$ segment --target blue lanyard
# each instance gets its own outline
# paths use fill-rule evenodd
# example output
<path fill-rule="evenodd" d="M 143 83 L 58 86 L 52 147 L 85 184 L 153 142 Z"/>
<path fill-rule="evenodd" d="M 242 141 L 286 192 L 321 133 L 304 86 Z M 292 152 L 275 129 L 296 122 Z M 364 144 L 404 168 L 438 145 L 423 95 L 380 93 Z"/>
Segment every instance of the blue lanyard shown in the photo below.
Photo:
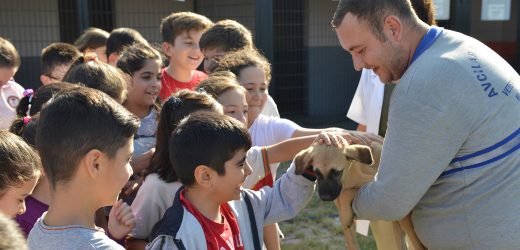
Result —
<path fill-rule="evenodd" d="M 414 53 L 411 60 L 410 65 L 424 52 L 433 44 L 442 33 L 444 29 L 444 28 L 439 27 L 435 26 L 431 26 L 431 27 L 426 34 L 422 39 L 419 44 Z"/>

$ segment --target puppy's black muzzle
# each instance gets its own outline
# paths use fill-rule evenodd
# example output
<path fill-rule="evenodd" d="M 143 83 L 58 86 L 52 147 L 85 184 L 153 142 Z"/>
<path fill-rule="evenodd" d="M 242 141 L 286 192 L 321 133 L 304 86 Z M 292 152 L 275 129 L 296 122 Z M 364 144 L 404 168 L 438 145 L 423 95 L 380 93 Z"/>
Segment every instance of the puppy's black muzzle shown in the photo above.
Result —
<path fill-rule="evenodd" d="M 318 181 L 318 193 L 321 200 L 326 201 L 332 201 L 336 199 L 339 195 L 342 189 L 342 187 L 341 183 L 333 180 L 321 180 L 323 181 Z"/>
<path fill-rule="evenodd" d="M 333 201 L 338 197 L 341 192 L 342 188 L 341 176 L 343 171 L 331 170 L 328 176 L 325 177 L 318 174 L 318 193 L 321 200 L 326 201 Z"/>

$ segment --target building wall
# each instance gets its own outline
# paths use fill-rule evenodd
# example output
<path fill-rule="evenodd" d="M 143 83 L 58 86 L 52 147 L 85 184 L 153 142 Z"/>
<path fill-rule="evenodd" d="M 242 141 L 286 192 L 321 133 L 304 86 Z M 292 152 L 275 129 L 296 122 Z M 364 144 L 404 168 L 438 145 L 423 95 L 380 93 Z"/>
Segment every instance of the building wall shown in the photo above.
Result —
<path fill-rule="evenodd" d="M 209 18 L 214 22 L 225 19 L 231 19 L 235 20 L 239 22 L 251 30 L 253 35 L 255 31 L 255 0 L 221 0 L 217 1 L 213 0 L 198 0 L 195 6 L 197 13 L 204 15 Z"/>
<path fill-rule="evenodd" d="M 341 48 L 335 33 L 331 28 L 330 22 L 333 14 L 339 2 L 333 1 L 307 0 L 308 8 L 308 33 L 306 37 L 308 49 L 308 89 L 309 100 L 308 115 L 311 117 L 327 117 L 331 119 L 344 119 L 356 89 L 359 79 L 360 73 L 355 71 L 353 67 L 351 56 Z"/>
<path fill-rule="evenodd" d="M 39 79 L 41 50 L 49 44 L 60 40 L 59 27 L 59 20 L 58 9 L 56 0 L 41 0 L 37 1 L 31 0 L 18 0 L 14 1 L 2 0 L 0 10 L 0 36 L 8 39 L 13 43 L 22 58 L 22 63 L 20 68 L 15 76 L 16 81 L 26 87 L 30 87 L 34 88 L 40 85 Z"/>
<path fill-rule="evenodd" d="M 115 27 L 129 27 L 137 30 L 149 41 L 153 43 L 159 43 L 162 41 L 160 33 L 160 24 L 163 17 L 165 17 L 173 12 L 188 11 L 193 11 L 193 0 L 187 0 L 184 2 L 169 0 L 115 0 Z"/>

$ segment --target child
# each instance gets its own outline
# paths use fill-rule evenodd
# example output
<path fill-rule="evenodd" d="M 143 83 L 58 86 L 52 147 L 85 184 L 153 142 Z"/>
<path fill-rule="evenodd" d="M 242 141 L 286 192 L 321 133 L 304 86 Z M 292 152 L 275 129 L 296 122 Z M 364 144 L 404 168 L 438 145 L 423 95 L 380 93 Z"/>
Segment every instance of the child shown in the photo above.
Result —
<path fill-rule="evenodd" d="M 270 181 L 264 180 L 262 178 L 269 175 L 269 178 L 272 178 L 271 173 L 276 173 L 276 168 L 267 168 L 264 174 L 264 167 L 268 164 L 277 163 L 292 160 L 297 153 L 306 148 L 315 140 L 316 135 L 311 135 L 302 137 L 292 138 L 272 145 L 268 145 L 261 147 L 252 147 L 248 153 L 248 163 L 253 169 L 253 174 L 249 177 L 253 177 L 257 173 L 263 176 L 252 178 L 247 178 L 244 186 L 253 189 L 259 189 L 266 185 L 272 186 L 274 179 Z M 223 107 L 224 114 L 233 118 L 239 121 L 246 127 L 248 123 L 248 105 L 246 99 L 246 90 L 238 83 L 234 74 L 228 71 L 220 71 L 212 74 L 205 80 L 199 84 L 198 89 L 208 93 L 214 97 Z M 259 154 L 252 152 L 256 150 L 266 151 Z M 261 180 L 260 183 L 255 181 Z"/>
<path fill-rule="evenodd" d="M 42 163 L 51 188 L 51 198 L 48 211 L 40 217 L 29 234 L 28 241 L 30 249 L 85 249 L 98 248 L 123 249 L 120 245 L 108 238 L 103 231 L 94 225 L 94 213 L 101 207 L 114 204 L 111 213 L 116 219 L 109 221 L 110 233 L 116 238 L 121 238 L 133 228 L 134 220 L 130 208 L 120 201 L 116 201 L 118 194 L 132 173 L 129 163 L 133 149 L 132 138 L 139 125 L 139 120 L 107 95 L 97 90 L 83 87 L 76 87 L 59 92 L 42 110 L 36 136 L 36 144 L 42 159 Z"/>
<path fill-rule="evenodd" d="M 79 58 L 78 58 L 64 77 L 64 81 L 72 83 L 80 84 L 84 86 L 100 90 L 110 96 L 119 103 L 122 103 L 126 97 L 127 86 L 130 81 L 129 77 L 120 70 L 114 67 L 99 61 L 96 58 L 94 54 L 88 54 Z"/>
<path fill-rule="evenodd" d="M 12 122 L 16 118 L 15 110 L 19 103 L 19 101 L 23 94 L 24 88 L 14 81 L 13 77 L 17 71 L 21 63 L 20 57 L 14 46 L 7 40 L 1 37 L 0 38 L 0 109 L 0 130 L 9 128 Z"/>
<path fill-rule="evenodd" d="M 208 93 L 182 90 L 175 94 L 167 101 L 162 106 L 157 132 L 157 142 L 155 154 L 153 156 L 144 182 L 141 188 L 140 188 L 132 205 L 132 209 L 136 218 L 136 226 L 130 235 L 132 239 L 127 241 L 127 247 L 134 249 L 144 249 L 153 227 L 163 215 L 166 210 L 173 202 L 174 195 L 181 185 L 175 172 L 169 160 L 169 138 L 175 128 L 181 119 L 196 111 L 204 110 L 222 113 L 222 108 Z"/>
<path fill-rule="evenodd" d="M 27 250 L 28 248 L 26 241 L 16 223 L 12 220 L 1 213 L 0 214 L 0 249 L 5 250 Z"/>
<path fill-rule="evenodd" d="M 217 113 L 199 112 L 191 115 L 180 123 L 172 135 L 170 142 L 170 159 L 175 171 L 183 185 L 176 194 L 173 204 L 154 228 L 148 249 L 259 249 L 263 248 L 262 237 L 262 229 L 265 224 L 270 224 L 294 217 L 302 209 L 311 198 L 315 184 L 315 177 L 310 170 L 303 176 L 295 176 L 294 165 L 275 183 L 273 188 L 266 188 L 259 191 L 243 190 L 242 184 L 247 176 L 252 172 L 246 161 L 246 152 L 251 146 L 250 137 L 246 128 L 235 119 Z"/>
<path fill-rule="evenodd" d="M 108 63 L 107 54 L 106 56 L 107 41 L 110 34 L 106 31 L 95 27 L 91 27 L 83 31 L 81 35 L 73 44 L 78 48 L 80 52 L 84 53 L 90 51 L 95 52 L 99 60 L 105 63 Z"/>
<path fill-rule="evenodd" d="M 251 32 L 245 27 L 239 23 L 233 20 L 226 19 L 217 22 L 210 28 L 203 33 L 200 40 L 200 48 L 204 56 L 204 71 L 209 74 L 212 72 L 217 65 L 216 62 L 218 58 L 229 52 L 247 48 L 254 48 Z"/>
<path fill-rule="evenodd" d="M 157 103 L 159 93 L 161 86 L 161 69 L 162 63 L 160 54 L 153 48 L 145 44 L 136 44 L 123 52 L 117 63 L 117 67 L 127 74 L 132 79 L 128 89 L 127 98 L 122 105 L 135 115 L 140 118 L 141 124 L 134 138 L 134 154 L 132 162 L 141 162 L 146 161 L 140 166 L 133 165 L 134 172 L 138 173 L 147 168 L 156 143 L 156 135 L 159 106 Z M 143 155 L 145 159 L 142 159 Z"/>
<path fill-rule="evenodd" d="M 25 213 L 26 209 L 25 204 L 25 198 L 32 193 L 40 174 L 40 159 L 37 153 L 19 137 L 7 131 L 0 131 L 0 212 L 12 218 L 18 215 Z"/>
<path fill-rule="evenodd" d="M 244 187 L 258 190 L 265 186 L 272 186 L 274 179 L 272 174 L 277 172 L 278 163 L 292 160 L 297 153 L 306 148 L 312 143 L 316 136 L 306 136 L 286 140 L 276 144 L 263 147 L 252 147 L 247 154 L 247 161 L 253 170 L 252 174 L 245 179 Z M 235 118 L 247 127 L 247 118 L 248 105 L 246 101 L 246 90 L 238 83 L 234 74 L 228 71 L 221 71 L 211 74 L 207 79 L 200 83 L 199 88 L 211 94 L 223 107 L 225 115 Z M 280 249 L 278 230 L 276 225 L 267 225 L 264 229 L 264 241 L 267 249 Z M 274 168 L 270 168 L 269 164 L 273 164 Z"/>
<path fill-rule="evenodd" d="M 164 18 L 161 23 L 162 47 L 164 53 L 169 60 L 169 65 L 162 70 L 162 88 L 160 94 L 161 100 L 166 100 L 171 94 L 183 89 L 188 89 L 193 90 L 200 81 L 204 80 L 207 76 L 203 72 L 196 70 L 203 60 L 203 56 L 199 47 L 199 41 L 202 33 L 212 25 L 212 22 L 204 16 L 190 12 L 174 13 Z"/>
<path fill-rule="evenodd" d="M 215 67 L 218 66 L 217 59 L 230 52 L 243 49 L 255 49 L 251 32 L 241 24 L 233 20 L 220 20 L 213 26 L 203 33 L 200 42 L 200 47 L 205 58 L 204 63 L 204 69 L 207 74 L 209 74 L 214 71 Z M 262 114 L 267 116 L 280 117 L 276 104 L 272 98 L 266 89 L 267 97 L 267 101 L 262 111 Z"/>
<path fill-rule="evenodd" d="M 64 76 L 74 61 L 81 56 L 79 50 L 71 44 L 63 43 L 53 43 L 43 49 L 41 55 L 41 72 L 40 79 L 43 85 L 58 81 L 62 81 Z"/>
<path fill-rule="evenodd" d="M 123 27 L 112 30 L 107 40 L 106 49 L 106 53 L 108 64 L 115 67 L 119 58 L 119 54 L 127 47 L 134 44 L 139 43 L 147 44 L 148 46 L 148 42 L 137 30 L 130 28 Z"/>
<path fill-rule="evenodd" d="M 35 147 L 35 135 L 39 119 L 39 115 L 38 113 L 43 105 L 55 95 L 59 91 L 74 87 L 74 85 L 61 82 L 56 82 L 41 87 L 34 93 L 26 90 L 26 95 L 21 99 L 20 104 L 17 108 L 17 115 L 20 117 L 12 123 L 10 131 L 20 136 L 31 146 Z M 42 173 L 31 195 L 26 198 L 26 213 L 16 216 L 16 220 L 26 236 L 27 236 L 37 220 L 44 212 L 48 210 L 48 205 L 51 198 L 49 182 L 44 173 Z"/>

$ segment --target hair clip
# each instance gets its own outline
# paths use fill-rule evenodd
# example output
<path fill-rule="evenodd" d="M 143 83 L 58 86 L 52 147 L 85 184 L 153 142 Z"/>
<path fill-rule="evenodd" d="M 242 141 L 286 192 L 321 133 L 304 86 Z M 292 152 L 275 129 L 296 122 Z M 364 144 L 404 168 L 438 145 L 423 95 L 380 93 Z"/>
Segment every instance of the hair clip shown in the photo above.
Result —
<path fill-rule="evenodd" d="M 25 91 L 24 89 L 23 96 L 25 97 L 29 96 L 27 108 L 26 116 L 30 117 L 30 112 L 32 104 L 32 100 L 34 96 L 34 90 L 32 89 L 26 89 Z M 24 121 L 25 123 L 25 120 Z"/>
<path fill-rule="evenodd" d="M 23 95 L 24 97 L 29 96 L 35 95 L 34 94 L 34 90 L 32 89 L 25 89 L 23 93 Z"/>
<path fill-rule="evenodd" d="M 26 125 L 33 119 L 29 116 L 25 116 L 24 118 L 23 116 L 23 121 L 24 125 Z"/>
<path fill-rule="evenodd" d="M 172 106 L 173 108 L 177 108 L 181 106 L 182 104 L 182 100 L 179 98 L 175 96 L 171 96 L 167 101 L 166 104 Z"/>

